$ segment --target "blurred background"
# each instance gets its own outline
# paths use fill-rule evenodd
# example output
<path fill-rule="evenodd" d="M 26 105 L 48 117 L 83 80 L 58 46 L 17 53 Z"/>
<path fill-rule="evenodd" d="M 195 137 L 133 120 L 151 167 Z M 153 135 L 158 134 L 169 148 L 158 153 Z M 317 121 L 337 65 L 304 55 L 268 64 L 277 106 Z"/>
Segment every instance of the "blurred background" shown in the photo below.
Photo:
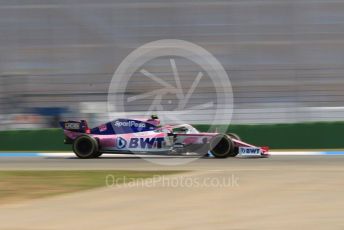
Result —
<path fill-rule="evenodd" d="M 232 84 L 234 100 L 234 112 L 232 122 L 236 124 L 281 123 L 293 123 L 309 121 L 341 121 L 344 116 L 344 2 L 327 0 L 320 1 L 310 0 L 231 0 L 227 1 L 193 0 L 139 0 L 52 0 L 48 1 L 38 0 L 2 0 L 0 6 L 0 130 L 56 127 L 59 119 L 88 119 L 93 123 L 108 119 L 106 115 L 106 104 L 109 85 L 114 72 L 124 58 L 132 51 L 145 43 L 161 39 L 180 39 L 192 42 L 208 50 L 220 61 L 230 78 Z M 170 74 L 170 62 L 156 62 L 152 71 L 158 76 Z M 135 95 L 150 90 L 136 85 L 134 80 L 124 94 Z M 188 71 L 187 62 L 183 67 L 178 68 L 180 76 L 194 76 L 198 73 Z M 189 123 L 204 123 L 210 118 L 196 115 Z M 207 86 L 212 84 L 210 80 L 203 83 L 204 90 L 197 91 L 200 97 L 207 92 Z M 135 104 L 130 109 L 135 112 Z"/>

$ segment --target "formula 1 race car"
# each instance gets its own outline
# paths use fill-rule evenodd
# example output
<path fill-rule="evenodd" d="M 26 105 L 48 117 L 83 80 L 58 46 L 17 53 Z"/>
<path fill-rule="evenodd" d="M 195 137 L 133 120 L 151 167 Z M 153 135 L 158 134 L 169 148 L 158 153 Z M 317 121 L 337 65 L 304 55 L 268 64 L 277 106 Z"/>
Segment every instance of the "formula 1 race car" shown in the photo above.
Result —
<path fill-rule="evenodd" d="M 148 119 L 119 119 L 106 123 L 94 128 L 90 129 L 85 120 L 77 121 L 63 121 L 59 123 L 64 130 L 65 140 L 65 144 L 72 144 L 72 148 L 75 154 L 80 158 L 95 158 L 104 153 L 124 153 L 166 155 L 187 155 L 187 153 L 191 153 L 202 156 L 212 155 L 217 158 L 221 158 L 234 157 L 238 155 L 245 156 L 249 156 L 268 157 L 268 147 L 258 147 L 242 142 L 237 135 L 230 133 L 226 134 L 216 133 L 206 133 L 200 132 L 195 128 L 189 124 L 160 126 L 160 121 L 156 115 Z"/>

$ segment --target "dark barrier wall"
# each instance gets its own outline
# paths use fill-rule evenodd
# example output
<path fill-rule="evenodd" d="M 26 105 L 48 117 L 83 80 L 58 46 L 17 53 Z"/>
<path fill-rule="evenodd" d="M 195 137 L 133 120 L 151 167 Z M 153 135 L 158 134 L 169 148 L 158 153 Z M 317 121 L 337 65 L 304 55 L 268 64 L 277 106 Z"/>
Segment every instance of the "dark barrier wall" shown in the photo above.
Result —
<path fill-rule="evenodd" d="M 342 136 L 344 129 L 344 122 L 320 122 L 318 123 L 308 123 L 286 124 L 262 125 L 233 125 L 229 127 L 228 132 L 236 133 L 246 142 L 261 146 L 268 146 L 273 149 L 310 149 L 333 148 L 344 148 L 344 142 Z M 198 125 L 197 128 L 202 131 L 206 131 L 209 126 L 205 125 Z"/>
<path fill-rule="evenodd" d="M 332 122 L 330 123 L 309 123 L 287 124 L 263 125 L 230 125 L 228 132 L 237 133 L 243 140 L 256 145 L 263 146 L 268 146 L 273 149 L 311 149 L 334 148 L 344 148 L 344 142 L 341 134 L 344 132 L 344 122 Z M 0 132 L 0 151 L 60 151 L 71 150 L 71 145 L 63 145 L 63 132 L 59 129 L 45 129 L 41 130 L 7 131 Z M 209 131 L 209 125 L 195 125 L 200 131 Z"/>
<path fill-rule="evenodd" d="M 52 151 L 71 150 L 71 145 L 66 145 L 63 143 L 64 139 L 63 131 L 60 129 L 43 129 L 39 130 L 29 130 L 7 131 L 0 131 L 0 150 L 3 151 Z"/>

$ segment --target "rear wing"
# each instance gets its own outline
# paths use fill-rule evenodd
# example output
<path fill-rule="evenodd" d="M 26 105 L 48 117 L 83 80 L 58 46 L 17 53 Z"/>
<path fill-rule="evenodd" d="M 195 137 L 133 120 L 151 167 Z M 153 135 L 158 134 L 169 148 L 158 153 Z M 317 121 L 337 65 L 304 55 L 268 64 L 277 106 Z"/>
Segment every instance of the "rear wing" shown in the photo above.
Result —
<path fill-rule="evenodd" d="M 89 128 L 86 120 L 82 120 L 78 121 L 68 120 L 70 121 L 60 121 L 59 123 L 62 129 L 70 131 L 85 133 L 90 133 L 90 129 Z"/>

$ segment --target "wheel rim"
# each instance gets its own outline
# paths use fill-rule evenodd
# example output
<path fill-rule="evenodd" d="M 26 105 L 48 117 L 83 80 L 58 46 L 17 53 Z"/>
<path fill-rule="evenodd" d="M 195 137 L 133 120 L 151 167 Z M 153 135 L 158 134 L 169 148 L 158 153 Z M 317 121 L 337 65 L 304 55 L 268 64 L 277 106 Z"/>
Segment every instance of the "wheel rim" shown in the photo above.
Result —
<path fill-rule="evenodd" d="M 92 154 L 93 150 L 93 146 L 90 140 L 85 138 L 81 138 L 83 139 L 78 140 L 75 147 L 76 151 L 79 155 L 86 156 Z"/>
<path fill-rule="evenodd" d="M 220 157 L 225 156 L 230 152 L 231 146 L 230 142 L 228 139 L 223 136 L 222 137 L 218 137 L 213 140 L 211 146 L 211 152 L 215 155 Z"/>

